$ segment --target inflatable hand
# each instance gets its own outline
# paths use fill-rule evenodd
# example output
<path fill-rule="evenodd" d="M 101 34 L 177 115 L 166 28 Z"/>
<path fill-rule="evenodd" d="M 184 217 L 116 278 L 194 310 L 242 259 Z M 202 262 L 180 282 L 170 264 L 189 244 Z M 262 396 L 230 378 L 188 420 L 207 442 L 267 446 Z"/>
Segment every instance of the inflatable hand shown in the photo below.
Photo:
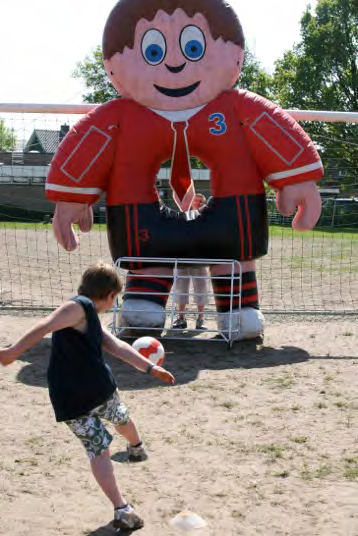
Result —
<path fill-rule="evenodd" d="M 316 225 L 321 213 L 321 200 L 315 181 L 310 181 L 308 182 L 300 183 L 283 187 L 277 193 L 276 201 L 277 207 L 280 213 L 285 216 L 289 216 L 293 214 L 297 206 L 298 208 L 297 213 L 292 223 L 292 229 L 299 231 L 311 230 Z"/>
<path fill-rule="evenodd" d="M 85 204 L 58 201 L 56 205 L 53 222 L 53 228 L 56 239 L 61 246 L 68 252 L 73 251 L 79 245 L 79 239 L 72 226 L 73 223 L 77 223 L 82 232 L 89 232 L 93 224 L 93 212 L 91 207 Z"/>

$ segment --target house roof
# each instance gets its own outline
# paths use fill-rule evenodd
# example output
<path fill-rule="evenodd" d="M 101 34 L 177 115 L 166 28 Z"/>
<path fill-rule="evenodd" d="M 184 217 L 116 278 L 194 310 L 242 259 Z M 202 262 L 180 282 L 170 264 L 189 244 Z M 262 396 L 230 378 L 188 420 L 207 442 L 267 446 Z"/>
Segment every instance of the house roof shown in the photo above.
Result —
<path fill-rule="evenodd" d="M 56 130 L 49 130 L 35 129 L 31 135 L 24 149 L 25 153 L 34 150 L 39 150 L 39 145 L 41 150 L 40 152 L 47 153 L 55 153 L 59 144 L 59 140 L 60 132 Z"/>

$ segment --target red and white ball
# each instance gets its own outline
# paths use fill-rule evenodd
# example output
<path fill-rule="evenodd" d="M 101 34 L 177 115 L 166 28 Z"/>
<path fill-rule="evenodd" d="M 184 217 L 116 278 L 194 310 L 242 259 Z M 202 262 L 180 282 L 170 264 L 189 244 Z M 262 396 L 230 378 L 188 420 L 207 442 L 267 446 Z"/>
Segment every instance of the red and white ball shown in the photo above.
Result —
<path fill-rule="evenodd" d="M 133 342 L 132 347 L 139 352 L 142 356 L 146 358 L 152 363 L 161 367 L 164 361 L 165 353 L 164 349 L 161 343 L 156 338 L 145 336 L 138 339 Z"/>

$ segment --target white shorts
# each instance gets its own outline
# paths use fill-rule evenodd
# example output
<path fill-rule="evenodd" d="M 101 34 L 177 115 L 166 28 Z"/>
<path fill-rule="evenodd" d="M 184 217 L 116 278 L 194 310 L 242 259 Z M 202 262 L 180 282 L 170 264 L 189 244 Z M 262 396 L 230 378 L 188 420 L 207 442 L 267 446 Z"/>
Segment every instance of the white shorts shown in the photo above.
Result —
<path fill-rule="evenodd" d="M 178 305 L 187 305 L 189 302 L 189 295 L 190 283 L 192 282 L 194 294 L 193 295 L 193 299 L 196 305 L 203 306 L 209 302 L 208 295 L 208 279 L 209 275 L 206 267 L 187 267 L 189 268 L 178 269 L 178 274 L 176 286 L 175 301 Z M 199 278 L 195 276 L 207 276 L 204 278 Z"/>

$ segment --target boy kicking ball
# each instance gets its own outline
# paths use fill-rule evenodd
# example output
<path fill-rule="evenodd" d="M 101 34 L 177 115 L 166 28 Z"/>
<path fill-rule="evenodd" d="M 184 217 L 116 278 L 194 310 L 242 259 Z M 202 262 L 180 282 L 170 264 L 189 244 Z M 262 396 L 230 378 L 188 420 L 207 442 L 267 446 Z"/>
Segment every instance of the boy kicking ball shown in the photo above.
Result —
<path fill-rule="evenodd" d="M 111 354 L 136 368 L 172 385 L 175 378 L 165 369 L 151 364 L 127 343 L 119 340 L 101 326 L 98 314 L 111 308 L 122 289 L 122 283 L 115 268 L 108 264 L 99 263 L 85 270 L 78 291 L 78 295 L 62 305 L 24 334 L 16 343 L 5 349 L 0 349 L 0 364 L 7 366 L 17 359 L 27 350 L 36 344 L 47 334 L 52 333 L 52 344 L 48 375 L 49 394 L 57 422 L 65 422 L 82 443 L 90 460 L 91 470 L 97 482 L 114 507 L 114 527 L 124 530 L 135 530 L 143 527 L 144 522 L 127 502 L 117 485 L 110 456 L 109 446 L 113 438 L 104 425 L 102 419 L 111 422 L 118 433 L 128 441 L 128 456 L 130 461 L 141 461 L 147 458 L 139 433 L 126 407 L 120 400 L 114 376 L 103 358 L 102 348 Z"/>

